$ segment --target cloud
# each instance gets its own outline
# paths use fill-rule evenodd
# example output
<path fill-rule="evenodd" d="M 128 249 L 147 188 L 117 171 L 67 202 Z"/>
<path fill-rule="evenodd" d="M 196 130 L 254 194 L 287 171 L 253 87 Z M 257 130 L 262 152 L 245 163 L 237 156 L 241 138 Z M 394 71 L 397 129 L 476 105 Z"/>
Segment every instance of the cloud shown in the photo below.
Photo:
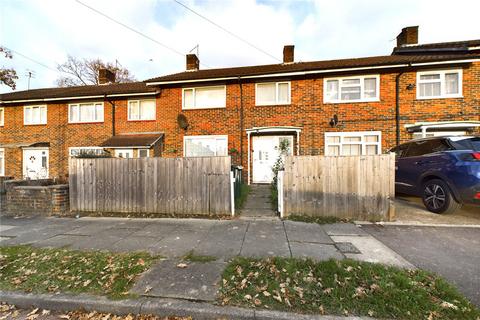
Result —
<path fill-rule="evenodd" d="M 300 1 L 256 1 L 252 0 L 224 1 L 184 1 L 189 7 L 281 60 L 283 44 L 296 44 L 296 61 L 330 59 L 389 54 L 395 43 L 394 39 L 402 27 L 409 25 L 420 25 L 420 42 L 450 41 L 480 38 L 477 15 L 480 10 L 480 4 L 474 1 L 456 0 L 453 6 L 451 1 L 415 0 L 391 1 L 378 0 Z M 184 71 L 185 58 L 120 26 L 82 6 L 73 0 L 34 0 L 30 1 L 0 0 L 0 43 L 54 68 L 65 60 L 68 54 L 81 58 L 100 58 L 106 61 L 118 61 L 130 70 L 141 80 L 169 73 Z M 101 0 L 81 0 L 93 7 L 182 53 L 186 53 L 198 44 L 202 67 L 221 67 L 275 63 L 274 59 L 231 36 L 172 1 L 139 0 L 135 1 Z M 18 90 L 26 89 L 25 69 L 33 69 L 37 73 L 32 82 L 32 88 L 53 86 L 59 74 L 16 55 L 12 61 L 0 60 L 3 65 L 15 67 L 21 78 L 18 82 Z M 10 91 L 5 87 L 0 85 L 0 91 Z"/>

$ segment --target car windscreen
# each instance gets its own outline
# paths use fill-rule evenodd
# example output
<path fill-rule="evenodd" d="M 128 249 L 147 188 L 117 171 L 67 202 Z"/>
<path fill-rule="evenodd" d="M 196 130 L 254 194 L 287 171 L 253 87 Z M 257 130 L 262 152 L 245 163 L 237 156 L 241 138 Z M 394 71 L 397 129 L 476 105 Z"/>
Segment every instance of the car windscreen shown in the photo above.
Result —
<path fill-rule="evenodd" d="M 450 141 L 453 147 L 457 150 L 469 150 L 480 151 L 480 137 L 472 137 L 468 138 L 450 138 Z"/>

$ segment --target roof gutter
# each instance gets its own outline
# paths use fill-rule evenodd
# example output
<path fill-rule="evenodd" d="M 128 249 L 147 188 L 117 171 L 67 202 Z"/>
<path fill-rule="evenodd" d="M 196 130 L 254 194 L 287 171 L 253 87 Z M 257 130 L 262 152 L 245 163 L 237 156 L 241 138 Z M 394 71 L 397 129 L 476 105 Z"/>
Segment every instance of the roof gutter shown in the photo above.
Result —
<path fill-rule="evenodd" d="M 353 71 L 372 70 L 380 69 L 399 68 L 414 66 L 419 66 L 438 65 L 460 63 L 469 63 L 477 61 L 480 61 L 480 59 L 465 59 L 461 60 L 453 60 L 429 62 L 417 63 L 407 63 L 390 65 L 358 67 L 350 68 L 343 68 L 319 70 L 302 71 L 279 73 L 270 73 L 258 75 L 252 75 L 229 77 L 208 78 L 183 80 L 165 81 L 146 82 L 147 86 L 170 84 L 192 83 L 199 82 L 220 81 L 231 80 L 276 77 L 301 76 L 301 75 L 318 74 Z"/>
<path fill-rule="evenodd" d="M 70 100 L 93 99 L 103 98 L 116 97 L 140 96 L 157 95 L 159 91 L 154 91 L 156 92 L 133 93 L 125 94 L 114 94 L 104 95 L 82 96 L 71 96 L 67 97 L 49 98 L 24 99 L 20 100 L 0 100 L 0 103 L 4 104 L 9 103 L 35 102 L 44 102 L 64 100 Z"/>

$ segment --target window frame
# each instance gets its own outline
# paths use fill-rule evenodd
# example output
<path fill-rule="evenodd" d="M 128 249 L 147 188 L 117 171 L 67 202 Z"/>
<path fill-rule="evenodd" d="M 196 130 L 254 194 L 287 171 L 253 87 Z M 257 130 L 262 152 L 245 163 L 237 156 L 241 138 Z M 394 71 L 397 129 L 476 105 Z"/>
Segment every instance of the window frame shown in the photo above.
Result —
<path fill-rule="evenodd" d="M 221 109 L 226 108 L 226 106 L 227 90 L 226 85 L 216 85 L 212 86 L 206 86 L 188 87 L 182 88 L 182 110 L 193 110 L 212 109 Z M 196 106 L 196 90 L 198 89 L 211 88 L 219 88 L 222 87 L 224 92 L 224 97 L 222 106 Z M 187 91 L 188 90 L 193 90 L 193 94 L 194 106 L 192 107 L 186 107 L 185 104 L 185 91 Z"/>
<path fill-rule="evenodd" d="M 137 158 L 149 158 L 150 156 L 150 149 L 146 148 L 140 148 L 138 149 L 137 150 Z M 140 151 L 141 151 L 143 150 L 147 151 L 147 153 L 146 157 L 140 157 Z"/>
<path fill-rule="evenodd" d="M 366 145 L 377 145 L 377 151 L 376 155 L 382 154 L 382 131 L 351 131 L 353 132 L 344 131 L 342 132 L 325 132 L 324 141 L 325 148 L 324 153 L 325 156 L 336 156 L 328 154 L 328 146 L 339 146 L 339 156 L 344 156 L 342 154 L 343 144 L 355 144 L 361 145 L 361 154 L 358 156 L 367 156 L 366 151 Z M 345 137 L 355 137 L 360 135 L 361 141 L 357 143 L 350 142 L 348 143 L 344 143 L 343 141 Z M 365 136 L 378 136 L 378 142 L 369 142 L 365 141 Z M 327 137 L 340 137 L 340 143 L 329 143 Z"/>
<path fill-rule="evenodd" d="M 459 68 L 453 69 L 442 69 L 423 71 L 417 71 L 416 80 L 416 99 L 419 100 L 437 99 L 456 98 L 463 98 L 463 69 Z M 433 82 L 440 82 L 440 95 L 436 96 L 420 96 L 420 83 L 431 83 Z M 458 73 L 458 93 L 452 94 L 445 94 L 446 89 L 446 85 L 445 76 L 448 73 Z M 440 78 L 439 81 L 432 81 L 422 80 L 419 78 L 423 75 L 433 75 L 436 74 L 440 74 Z"/>
<path fill-rule="evenodd" d="M 225 139 L 226 143 L 226 146 L 225 151 L 226 149 L 226 155 L 220 155 L 221 156 L 228 156 L 228 135 L 189 135 L 183 137 L 183 157 L 202 157 L 200 156 L 187 156 L 186 153 L 186 140 L 193 138 L 200 139 L 214 139 L 221 138 Z M 219 155 L 215 155 L 216 157 L 219 156 Z M 217 153 L 217 151 L 214 152 Z"/>
<path fill-rule="evenodd" d="M 134 148 L 115 148 L 114 151 L 114 156 L 115 158 L 126 159 L 131 159 L 135 158 L 134 155 Z M 128 158 L 124 157 L 120 157 L 119 154 L 121 152 L 126 152 L 131 153 L 132 157 Z"/>
<path fill-rule="evenodd" d="M 130 121 L 155 121 L 156 119 L 156 99 L 138 99 L 134 100 L 128 100 L 127 105 L 127 120 Z M 134 102 L 138 103 L 139 113 L 140 117 L 140 103 L 143 101 L 153 101 L 154 103 L 154 105 L 153 118 L 143 119 L 144 118 L 136 119 L 132 119 L 131 117 L 130 108 L 130 104 Z"/>
<path fill-rule="evenodd" d="M 98 123 L 103 123 L 105 118 L 105 112 L 104 103 L 103 101 L 101 102 L 89 102 L 69 103 L 68 106 L 68 123 L 71 124 L 79 124 Z M 102 111 L 102 118 L 101 120 L 81 121 L 80 118 L 80 112 L 79 115 L 79 120 L 77 121 L 72 121 L 71 116 L 71 107 L 74 106 L 78 106 L 79 108 L 79 113 L 80 111 L 80 106 L 83 105 L 87 105 L 89 104 L 93 104 L 94 106 L 98 104 L 102 106 L 103 113 Z"/>
<path fill-rule="evenodd" d="M 0 177 L 3 176 L 5 176 L 5 169 L 6 159 L 6 155 L 5 148 L 0 148 L 0 153 L 3 153 L 3 156 L 2 161 L 0 165 Z"/>
<path fill-rule="evenodd" d="M 36 125 L 46 125 L 48 121 L 48 108 L 46 104 L 42 105 L 25 105 L 23 108 L 23 123 L 25 126 Z M 27 123 L 26 120 L 26 110 L 28 109 L 32 109 L 35 108 L 40 108 L 41 111 L 39 112 L 42 112 L 42 110 L 45 110 L 45 117 L 44 122 L 37 122 Z"/>
<path fill-rule="evenodd" d="M 80 147 L 69 147 L 68 150 L 68 155 L 70 158 L 75 156 L 76 155 L 72 155 L 72 151 L 75 150 L 102 150 L 100 151 L 105 152 L 104 148 L 103 147 L 93 146 L 82 147 L 84 146 Z"/>
<path fill-rule="evenodd" d="M 4 126 L 5 118 L 5 109 L 4 107 L 0 107 L 0 127 Z"/>
<path fill-rule="evenodd" d="M 371 75 L 350 76 L 342 77 L 334 77 L 324 78 L 323 85 L 323 103 L 351 103 L 374 102 L 380 102 L 380 74 L 373 74 Z M 342 100 L 341 97 L 342 81 L 350 79 L 360 79 L 360 99 L 354 100 Z M 376 78 L 376 96 L 372 98 L 365 98 L 365 80 L 370 78 Z M 338 99 L 329 99 L 327 92 L 327 81 L 338 81 Z M 346 87 L 354 87 L 351 85 L 347 85 Z"/>
<path fill-rule="evenodd" d="M 272 82 L 261 82 L 255 83 L 255 105 L 258 106 L 265 106 L 286 105 L 291 105 L 291 81 L 274 81 Z M 258 85 L 265 85 L 267 84 L 275 84 L 275 102 L 273 103 L 259 103 L 258 100 Z M 288 101 L 286 102 L 279 102 L 279 85 L 281 84 L 288 84 Z"/>

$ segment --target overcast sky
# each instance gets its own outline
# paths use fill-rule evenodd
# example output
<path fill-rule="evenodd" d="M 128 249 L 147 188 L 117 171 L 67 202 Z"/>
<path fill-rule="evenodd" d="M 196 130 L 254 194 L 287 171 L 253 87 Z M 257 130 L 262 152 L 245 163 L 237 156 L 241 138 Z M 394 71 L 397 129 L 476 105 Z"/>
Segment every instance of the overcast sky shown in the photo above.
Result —
<path fill-rule="evenodd" d="M 214 1 L 179 0 L 189 7 L 277 58 L 281 60 L 283 44 L 295 44 L 295 61 L 321 60 L 390 54 L 395 44 L 395 38 L 403 26 L 420 25 L 419 41 L 423 43 L 475 39 L 480 39 L 480 1 L 448 0 L 370 0 L 266 1 L 262 0 Z M 31 88 L 52 87 L 60 73 L 55 72 L 57 64 L 64 62 L 68 54 L 80 58 L 100 58 L 106 61 L 118 61 L 140 80 L 171 73 L 180 72 L 185 69 L 185 57 L 171 51 L 130 31 L 83 6 L 74 0 L 0 0 L 0 44 L 18 52 L 11 61 L 0 57 L 0 66 L 11 66 L 15 68 L 20 78 L 17 83 L 17 90 L 27 90 L 27 70 L 33 70 L 36 76 L 31 81 Z M 172 0 L 80 0 L 85 3 L 181 53 L 186 53 L 199 44 L 199 52 L 202 68 L 237 66 L 277 63 L 275 59 L 231 36 L 189 11 Z M 23 58 L 20 53 L 45 65 L 41 65 Z M 10 92 L 8 87 L 0 85 L 0 92 Z"/>

